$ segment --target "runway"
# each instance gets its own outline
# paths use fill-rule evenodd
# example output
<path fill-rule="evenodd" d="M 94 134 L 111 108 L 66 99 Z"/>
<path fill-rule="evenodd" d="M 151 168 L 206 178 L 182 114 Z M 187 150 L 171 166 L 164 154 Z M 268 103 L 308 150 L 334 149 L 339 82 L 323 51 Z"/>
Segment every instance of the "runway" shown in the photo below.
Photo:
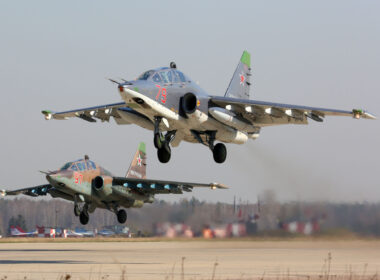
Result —
<path fill-rule="evenodd" d="M 380 241 L 362 241 L 358 240 L 342 241 L 238 241 L 231 240 L 223 241 L 210 241 L 199 240 L 195 241 L 122 242 L 24 243 L 0 243 L 0 279 L 6 279 L 36 279 L 57 279 L 66 274 L 70 274 L 72 279 L 120 279 L 125 270 L 125 279 L 133 280 L 158 279 L 185 279 L 211 279 L 215 268 L 215 279 L 228 279 L 275 278 L 312 275 L 323 275 L 327 270 L 330 263 L 330 275 L 348 275 L 353 273 L 359 275 L 373 275 L 380 270 Z M 329 252 L 332 256 L 329 262 Z M 184 273 L 182 275 L 182 261 Z"/>

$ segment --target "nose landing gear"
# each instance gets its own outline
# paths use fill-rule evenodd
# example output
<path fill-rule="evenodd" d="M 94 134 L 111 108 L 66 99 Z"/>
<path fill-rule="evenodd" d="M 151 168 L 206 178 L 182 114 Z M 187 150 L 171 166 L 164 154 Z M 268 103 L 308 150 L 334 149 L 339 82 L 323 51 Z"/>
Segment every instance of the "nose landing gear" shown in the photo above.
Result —
<path fill-rule="evenodd" d="M 223 143 L 219 143 L 215 145 L 212 150 L 213 154 L 214 161 L 218 163 L 223 163 L 226 159 L 227 154 L 227 150 L 224 144 Z"/>
<path fill-rule="evenodd" d="M 82 211 L 79 216 L 80 222 L 82 225 L 86 225 L 89 221 L 89 215 L 87 211 Z"/>
<path fill-rule="evenodd" d="M 155 117 L 154 134 L 154 146 L 155 146 L 157 150 L 157 154 L 158 158 L 161 163 L 168 163 L 171 157 L 171 153 L 170 142 L 174 139 L 176 131 L 168 131 L 165 135 L 160 131 L 159 126 L 162 120 L 162 117 Z"/>
<path fill-rule="evenodd" d="M 79 203 L 82 202 L 84 202 L 84 199 L 77 195 L 75 195 L 74 198 L 74 214 L 77 218 L 79 216 L 80 223 L 83 225 L 86 225 L 89 221 L 89 215 L 88 211 L 89 209 L 89 205 L 85 202 L 82 208 Z M 93 210 L 89 211 L 92 212 L 92 211 Z"/>
<path fill-rule="evenodd" d="M 85 203 L 82 209 L 81 210 L 78 204 L 75 204 L 74 207 L 74 212 L 75 216 L 79 216 L 80 223 L 83 225 L 86 225 L 89 221 L 88 204 Z"/>

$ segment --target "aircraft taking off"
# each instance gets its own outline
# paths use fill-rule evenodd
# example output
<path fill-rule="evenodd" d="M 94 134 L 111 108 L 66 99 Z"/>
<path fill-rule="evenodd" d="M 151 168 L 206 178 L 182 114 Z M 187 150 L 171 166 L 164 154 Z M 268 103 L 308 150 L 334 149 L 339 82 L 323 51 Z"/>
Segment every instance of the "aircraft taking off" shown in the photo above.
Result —
<path fill-rule="evenodd" d="M 181 72 L 177 70 L 175 63 L 170 63 L 170 68 L 165 67 L 147 71 L 140 75 L 136 80 L 120 82 L 110 79 L 113 82 L 117 84 L 123 102 L 86 108 L 62 112 L 42 111 L 46 119 L 66 119 L 72 117 L 77 117 L 90 122 L 96 122 L 96 118 L 107 122 L 112 116 L 117 124 L 135 124 L 147 129 L 154 131 L 154 142 L 160 162 L 165 163 L 169 161 L 171 156 L 171 146 L 176 147 L 183 141 L 199 143 L 206 145 L 211 149 L 214 159 L 217 163 L 222 163 L 226 160 L 227 151 L 225 145 L 221 143 L 215 144 L 215 141 L 230 143 L 242 144 L 258 137 L 262 127 L 285 124 L 307 124 L 309 119 L 322 123 L 324 116 L 350 116 L 357 119 L 361 118 L 376 119 L 373 115 L 361 109 L 354 109 L 349 111 L 302 106 L 250 100 L 249 92 L 251 84 L 251 70 L 250 53 L 244 51 L 224 96 L 212 96 L 208 94 Z"/>
<path fill-rule="evenodd" d="M 194 187 L 208 187 L 212 189 L 218 188 L 223 189 L 227 188 L 226 186 L 216 183 L 207 184 L 160 180 L 146 179 L 146 158 L 145 143 L 141 142 L 125 177 L 115 177 L 108 171 L 92 161 L 86 155 L 84 159 L 66 163 L 61 169 L 51 172 L 44 172 L 49 183 L 42 185 L 10 191 L 6 190 L 1 191 L 1 196 L 22 194 L 35 197 L 49 194 L 54 198 L 62 198 L 70 201 L 74 201 L 74 214 L 79 217 L 81 224 L 87 224 L 89 220 L 89 213 L 93 213 L 97 207 L 107 209 L 115 213 L 119 222 L 124 223 L 127 219 L 127 214 L 125 210 L 119 208 L 142 207 L 144 203 L 153 203 L 155 194 L 181 194 L 184 192 L 191 192 Z"/>

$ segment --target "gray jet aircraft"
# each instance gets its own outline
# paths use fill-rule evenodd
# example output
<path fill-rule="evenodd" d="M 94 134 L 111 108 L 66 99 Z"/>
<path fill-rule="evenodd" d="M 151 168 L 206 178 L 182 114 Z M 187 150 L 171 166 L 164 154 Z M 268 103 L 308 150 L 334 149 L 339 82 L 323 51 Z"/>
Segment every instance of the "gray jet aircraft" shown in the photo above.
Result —
<path fill-rule="evenodd" d="M 96 118 L 102 121 L 109 121 L 111 117 L 119 124 L 135 124 L 154 132 L 154 142 L 160 162 L 165 163 L 169 161 L 171 156 L 171 146 L 176 147 L 183 141 L 203 144 L 210 148 L 217 163 L 224 163 L 227 153 L 224 143 L 244 144 L 250 139 L 257 139 L 262 127 L 286 124 L 307 124 L 309 119 L 320 122 L 327 116 L 349 116 L 357 119 L 361 118 L 375 119 L 375 116 L 361 109 L 345 110 L 329 109 L 252 100 L 249 93 L 251 84 L 251 70 L 250 53 L 244 51 L 224 96 L 210 96 L 195 83 L 176 68 L 176 64 L 172 62 L 170 66 L 146 71 L 135 80 L 131 81 L 124 80 L 120 82 L 109 79 L 118 85 L 118 89 L 123 102 L 61 112 L 42 111 L 46 119 L 56 119 L 60 120 L 77 117 L 89 122 L 96 122 Z M 215 141 L 223 142 L 216 145 Z"/>

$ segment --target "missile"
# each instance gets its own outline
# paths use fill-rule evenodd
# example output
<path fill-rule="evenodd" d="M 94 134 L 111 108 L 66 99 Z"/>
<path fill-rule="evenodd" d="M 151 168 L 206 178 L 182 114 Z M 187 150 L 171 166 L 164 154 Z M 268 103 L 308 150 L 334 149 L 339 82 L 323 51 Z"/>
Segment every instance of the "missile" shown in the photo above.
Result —
<path fill-rule="evenodd" d="M 218 107 L 211 107 L 210 109 L 209 107 L 209 112 L 215 119 L 224 124 L 234 128 L 238 130 L 255 130 L 255 127 L 251 124 L 245 121 L 238 119 L 234 113 L 222 108 Z"/>
<path fill-rule="evenodd" d="M 50 120 L 52 117 L 52 112 L 48 110 L 44 110 L 41 112 L 45 115 L 45 119 L 47 120 Z"/>
<path fill-rule="evenodd" d="M 323 118 L 317 114 L 313 112 L 309 112 L 311 113 L 306 114 L 306 116 L 313 120 L 317 122 L 323 122 Z"/>

